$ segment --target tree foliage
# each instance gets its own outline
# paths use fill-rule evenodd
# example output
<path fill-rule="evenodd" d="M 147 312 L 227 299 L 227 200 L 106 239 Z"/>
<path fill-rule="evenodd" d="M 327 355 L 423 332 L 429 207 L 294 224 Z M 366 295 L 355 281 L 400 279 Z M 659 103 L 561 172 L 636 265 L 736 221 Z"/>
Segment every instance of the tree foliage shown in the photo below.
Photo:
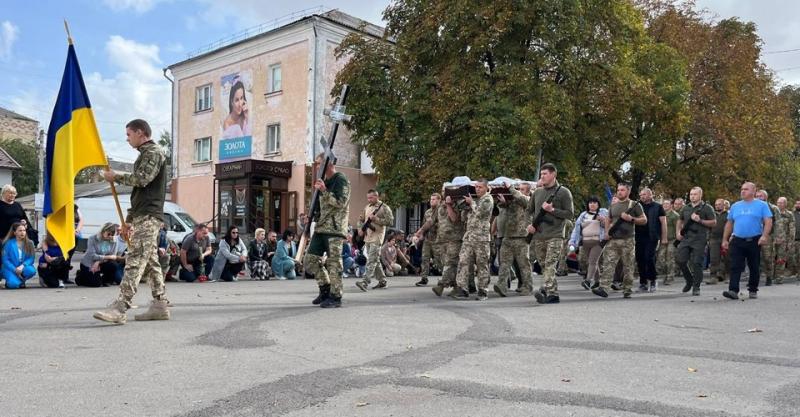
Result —
<path fill-rule="evenodd" d="M 642 185 L 655 186 L 667 194 L 684 194 L 690 185 L 700 185 L 717 193 L 733 192 L 743 179 L 781 181 L 770 176 L 769 165 L 779 163 L 771 151 L 794 148 L 786 101 L 776 94 L 771 74 L 758 60 L 761 43 L 752 24 L 731 19 L 712 24 L 688 6 L 663 1 L 587 0 L 539 1 L 409 0 L 395 2 L 383 13 L 387 24 L 385 39 L 371 39 L 353 33 L 338 48 L 338 57 L 350 59 L 338 76 L 335 92 L 343 82 L 353 87 L 347 109 L 352 115 L 353 138 L 371 155 L 387 199 L 397 205 L 425 200 L 425 196 L 456 175 L 493 178 L 501 175 L 531 179 L 535 177 L 537 153 L 541 147 L 545 160 L 559 166 L 559 179 L 580 196 L 599 192 L 605 184 L 630 180 L 636 189 Z M 792 165 L 794 160 L 785 159 L 779 162 Z"/>
<path fill-rule="evenodd" d="M 37 192 L 39 177 L 41 171 L 39 166 L 37 146 L 27 143 L 21 139 L 7 139 L 0 141 L 0 146 L 21 166 L 21 170 L 13 171 L 13 184 L 16 188 L 19 196 L 29 195 Z"/>

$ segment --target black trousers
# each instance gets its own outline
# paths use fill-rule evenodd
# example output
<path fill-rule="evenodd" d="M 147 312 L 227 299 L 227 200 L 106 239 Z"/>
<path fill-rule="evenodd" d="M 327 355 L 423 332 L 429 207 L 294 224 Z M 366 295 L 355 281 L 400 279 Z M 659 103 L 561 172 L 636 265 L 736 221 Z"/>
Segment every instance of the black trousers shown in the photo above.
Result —
<path fill-rule="evenodd" d="M 740 279 L 746 263 L 749 273 L 748 288 L 749 292 L 757 292 L 760 278 L 760 265 L 761 251 L 758 242 L 761 235 L 745 239 L 733 236 L 729 246 L 729 259 L 731 267 L 729 286 L 729 290 L 738 293 L 740 289 Z"/>
<path fill-rule="evenodd" d="M 653 240 L 649 238 L 635 238 L 635 259 L 636 261 L 640 279 L 639 278 L 640 285 L 646 285 L 650 282 L 655 282 L 657 277 L 656 268 L 656 254 L 659 241 L 657 239 Z"/>

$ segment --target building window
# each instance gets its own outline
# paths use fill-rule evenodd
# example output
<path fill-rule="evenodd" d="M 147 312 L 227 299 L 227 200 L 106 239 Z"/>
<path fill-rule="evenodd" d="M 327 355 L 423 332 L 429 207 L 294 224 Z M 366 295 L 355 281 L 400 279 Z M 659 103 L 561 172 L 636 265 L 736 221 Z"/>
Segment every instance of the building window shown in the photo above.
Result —
<path fill-rule="evenodd" d="M 281 91 L 282 89 L 282 81 L 281 68 L 280 64 L 276 64 L 269 67 L 269 80 L 268 85 L 270 86 L 269 93 Z"/>
<path fill-rule="evenodd" d="M 206 162 L 211 160 L 211 140 L 210 136 L 205 138 L 201 138 L 194 141 L 194 156 L 195 162 Z"/>
<path fill-rule="evenodd" d="M 280 124 L 267 125 L 267 153 L 276 153 L 280 151 Z"/>
<path fill-rule="evenodd" d="M 196 103 L 195 112 L 199 112 L 209 110 L 212 108 L 213 101 L 212 98 L 212 84 L 208 84 L 200 87 L 196 88 Z"/>

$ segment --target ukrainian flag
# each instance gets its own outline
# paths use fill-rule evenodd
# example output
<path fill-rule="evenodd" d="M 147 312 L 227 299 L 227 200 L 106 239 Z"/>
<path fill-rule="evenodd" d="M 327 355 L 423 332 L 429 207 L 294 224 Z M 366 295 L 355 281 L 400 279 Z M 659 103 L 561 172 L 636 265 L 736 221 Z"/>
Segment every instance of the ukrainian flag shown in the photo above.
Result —
<path fill-rule="evenodd" d="M 64 72 L 60 89 L 48 130 L 44 179 L 44 202 L 43 213 L 46 218 L 46 228 L 58 243 L 65 254 L 75 246 L 74 203 L 74 178 L 80 170 L 89 166 L 108 165 L 96 125 L 73 45 L 70 43 Z"/>

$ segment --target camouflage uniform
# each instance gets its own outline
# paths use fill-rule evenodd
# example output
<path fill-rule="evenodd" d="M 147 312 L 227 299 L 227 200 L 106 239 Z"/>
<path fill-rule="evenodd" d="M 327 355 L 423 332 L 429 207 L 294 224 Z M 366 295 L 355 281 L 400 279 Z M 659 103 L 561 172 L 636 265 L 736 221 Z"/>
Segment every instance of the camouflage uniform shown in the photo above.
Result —
<path fill-rule="evenodd" d="M 118 300 L 124 302 L 129 309 L 133 298 L 137 290 L 140 280 L 145 279 L 150 283 L 153 300 L 161 300 L 165 294 L 164 279 L 159 260 L 158 249 L 158 237 L 163 220 L 164 186 L 166 179 L 166 157 L 160 146 L 151 141 L 141 145 L 138 149 L 140 154 L 135 163 L 132 174 L 117 174 L 115 179 L 117 183 L 134 187 L 127 222 L 133 226 L 133 234 L 128 251 L 123 281 L 120 285 L 120 294 Z"/>
<path fill-rule="evenodd" d="M 792 212 L 788 210 L 781 213 L 779 209 L 778 215 L 775 219 L 774 235 L 775 241 L 775 253 L 776 257 L 775 276 L 776 283 L 782 283 L 784 277 L 788 276 L 787 263 L 792 251 L 794 244 L 794 235 L 795 231 L 794 216 Z"/>
<path fill-rule="evenodd" d="M 441 272 L 442 270 L 440 248 L 437 239 L 437 225 L 433 221 L 435 214 L 436 208 L 428 208 L 424 214 L 423 224 L 431 221 L 432 225 L 427 231 L 422 246 L 421 273 L 421 278 L 426 281 L 430 273 L 430 263 L 433 262 L 435 267 Z"/>
<path fill-rule="evenodd" d="M 766 243 L 761 246 L 761 257 L 760 272 L 764 275 L 766 282 L 771 284 L 776 279 L 775 256 L 775 233 L 770 233 Z M 773 216 L 773 222 L 780 217 L 778 208 L 775 204 L 768 203 Z M 775 223 L 773 223 L 773 230 L 774 230 Z"/>
<path fill-rule="evenodd" d="M 800 274 L 800 210 L 793 210 L 795 229 L 794 237 L 794 241 L 792 245 L 792 255 L 789 262 L 789 268 L 792 275 L 797 276 Z"/>
<path fill-rule="evenodd" d="M 343 240 L 346 236 L 348 227 L 350 192 L 350 182 L 343 173 L 337 172 L 325 181 L 327 190 L 320 193 L 319 201 L 320 205 L 319 218 L 316 223 L 313 236 L 303 260 L 305 270 L 314 275 L 319 287 L 330 285 L 330 295 L 335 299 L 342 299 L 342 262 L 341 257 Z M 323 263 L 323 254 L 327 254 L 327 257 Z"/>
<path fill-rule="evenodd" d="M 437 228 L 437 238 L 441 249 L 442 267 L 442 274 L 437 286 L 441 288 L 456 287 L 456 277 L 464 230 L 463 224 L 457 211 L 456 212 L 456 223 L 449 218 L 446 203 L 441 203 L 438 207 L 434 218 L 434 222 Z"/>
<path fill-rule="evenodd" d="M 470 266 L 474 264 L 476 285 L 477 289 L 485 291 L 490 277 L 489 273 L 490 235 L 490 221 L 494 205 L 492 195 L 488 192 L 480 198 L 472 201 L 470 208 L 462 213 L 462 222 L 466 225 L 466 229 L 459 257 L 456 281 L 458 287 L 468 293 L 468 286 Z"/>
<path fill-rule="evenodd" d="M 603 250 L 601 261 L 603 266 L 601 274 L 600 286 L 604 291 L 608 292 L 616 270 L 616 266 L 621 260 L 622 268 L 622 287 L 624 293 L 627 297 L 632 293 L 633 279 L 633 270 L 635 266 L 635 250 L 634 223 L 622 221 L 617 229 L 617 233 L 613 236 L 607 236 L 608 240 Z M 640 216 L 644 213 L 640 203 L 627 199 L 612 205 L 609 211 L 609 224 L 614 225 L 623 213 L 632 208 L 631 216 L 635 218 Z"/>
<path fill-rule="evenodd" d="M 528 209 L 530 202 L 530 197 L 524 195 L 512 187 L 510 191 L 512 198 L 501 205 L 500 210 L 504 212 L 505 222 L 498 222 L 498 228 L 502 227 L 505 230 L 498 230 L 498 234 L 503 236 L 499 252 L 499 268 L 498 281 L 494 288 L 497 293 L 504 296 L 508 287 L 508 282 L 514 278 L 513 266 L 515 261 L 519 268 L 521 287 L 521 295 L 530 295 L 533 289 L 531 268 L 529 254 L 529 246 L 526 240 L 527 233 L 526 228 L 531 221 Z"/>
<path fill-rule="evenodd" d="M 558 286 L 555 276 L 557 265 L 565 240 L 565 220 L 574 218 L 574 211 L 572 194 L 568 188 L 561 186 L 556 181 L 551 188 L 538 188 L 533 194 L 529 208 L 529 212 L 534 219 L 542 209 L 542 205 L 551 194 L 555 194 L 553 201 L 554 212 L 544 213 L 544 219 L 533 235 L 533 241 L 534 251 L 542 269 L 545 291 L 547 295 L 558 296 Z"/>
<path fill-rule="evenodd" d="M 567 264 L 567 258 L 569 251 L 569 239 L 564 239 L 562 247 L 559 256 L 557 273 L 560 275 L 567 275 L 568 271 Z M 567 234 L 571 233 L 574 227 L 574 222 L 569 219 L 565 219 L 565 229 Z"/>
<path fill-rule="evenodd" d="M 663 276 L 663 283 L 667 285 L 674 280 L 674 276 L 676 272 L 675 249 L 674 242 L 676 238 L 676 224 L 679 217 L 678 213 L 672 210 L 666 213 L 667 231 L 667 237 L 668 243 L 665 245 L 659 245 L 657 252 L 657 268 L 658 274 Z"/>
<path fill-rule="evenodd" d="M 680 218 L 682 222 L 682 229 L 686 229 L 686 232 L 678 247 L 676 257 L 686 282 L 686 288 L 692 287 L 695 295 L 699 294 L 699 289 L 702 282 L 703 274 L 703 262 L 710 228 L 698 222 L 691 221 L 691 216 L 695 213 L 699 215 L 701 221 L 712 220 L 717 218 L 712 206 L 700 201 L 696 206 L 690 203 L 684 206 L 680 213 Z"/>
<path fill-rule="evenodd" d="M 730 268 L 727 254 L 722 255 L 721 246 L 723 235 L 728 213 L 726 209 L 721 212 L 716 213 L 717 219 L 717 224 L 711 230 L 708 241 L 710 274 L 707 284 L 713 284 L 727 280 Z"/>
<path fill-rule="evenodd" d="M 394 224 L 394 218 L 392 209 L 384 203 L 375 215 L 375 219 L 371 224 L 375 229 L 368 228 L 364 237 L 365 249 L 367 259 L 366 270 L 362 282 L 368 285 L 374 277 L 381 284 L 386 282 L 386 277 L 381 262 L 381 248 L 384 242 L 385 234 L 385 228 Z M 368 204 L 359 219 L 358 228 L 361 229 L 368 216 L 372 214 L 382 202 L 378 201 L 374 205 Z"/>

